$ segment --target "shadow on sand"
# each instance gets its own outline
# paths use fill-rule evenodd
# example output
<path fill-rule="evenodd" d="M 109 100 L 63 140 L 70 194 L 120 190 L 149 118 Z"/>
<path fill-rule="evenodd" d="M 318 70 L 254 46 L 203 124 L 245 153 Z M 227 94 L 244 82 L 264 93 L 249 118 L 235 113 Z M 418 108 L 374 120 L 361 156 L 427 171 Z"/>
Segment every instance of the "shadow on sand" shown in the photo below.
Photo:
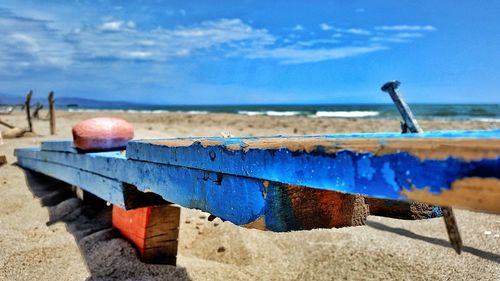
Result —
<path fill-rule="evenodd" d="M 165 265 L 146 264 L 140 261 L 136 251 L 130 243 L 122 238 L 111 226 L 111 208 L 103 202 L 98 200 L 82 201 L 76 198 L 69 185 L 65 183 L 35 172 L 24 170 L 27 184 L 31 192 L 40 199 L 41 205 L 47 208 L 49 212 L 49 225 L 59 222 L 65 223 L 67 230 L 74 236 L 91 276 L 86 280 L 191 280 L 185 268 Z"/>
<path fill-rule="evenodd" d="M 383 231 L 391 232 L 397 234 L 410 238 L 427 242 L 433 244 L 449 248 L 453 251 L 449 241 L 441 239 L 424 236 L 405 229 L 391 227 L 384 224 L 378 222 L 368 221 L 367 224 L 370 227 Z M 500 264 L 500 255 L 493 253 L 481 250 L 471 247 L 467 246 L 463 246 L 462 251 L 469 253 L 478 257 L 492 261 Z"/>

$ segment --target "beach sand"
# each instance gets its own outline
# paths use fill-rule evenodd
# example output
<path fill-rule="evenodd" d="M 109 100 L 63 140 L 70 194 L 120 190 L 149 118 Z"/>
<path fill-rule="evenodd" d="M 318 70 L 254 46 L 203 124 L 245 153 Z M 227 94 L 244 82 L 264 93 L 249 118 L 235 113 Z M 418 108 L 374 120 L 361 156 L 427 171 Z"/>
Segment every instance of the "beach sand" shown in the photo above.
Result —
<path fill-rule="evenodd" d="M 144 264 L 138 260 L 135 250 L 110 227 L 110 207 L 84 204 L 62 188 L 60 183 L 45 177 L 24 171 L 15 165 L 14 149 L 18 147 L 38 146 L 42 140 L 70 138 L 72 125 L 83 119 L 99 116 L 114 116 L 126 119 L 136 127 L 136 138 L 148 138 L 194 136 L 219 136 L 222 131 L 236 136 L 251 135 L 293 135 L 393 131 L 399 131 L 399 121 L 391 120 L 253 116 L 222 114 L 191 115 L 183 113 L 157 113 L 57 112 L 57 136 L 49 136 L 48 121 L 34 121 L 34 131 L 44 136 L 5 140 L 0 147 L 0 155 L 7 154 L 8 164 L 0 167 L 0 280 L 320 280 L 500 280 L 500 215 L 485 214 L 463 210 L 455 210 L 464 245 L 462 254 L 458 256 L 449 245 L 443 220 L 439 218 L 417 221 L 409 221 L 371 216 L 365 226 L 280 233 L 274 233 L 242 228 L 218 219 L 212 222 L 207 221 L 207 214 L 196 210 L 182 209 L 178 261 L 178 267 Z M 498 123 L 467 122 L 421 121 L 424 130 L 468 129 L 487 129 L 498 128 Z M 18 112 L 13 115 L 1 116 L 2 120 L 21 127 L 26 127 L 24 115 Z"/>

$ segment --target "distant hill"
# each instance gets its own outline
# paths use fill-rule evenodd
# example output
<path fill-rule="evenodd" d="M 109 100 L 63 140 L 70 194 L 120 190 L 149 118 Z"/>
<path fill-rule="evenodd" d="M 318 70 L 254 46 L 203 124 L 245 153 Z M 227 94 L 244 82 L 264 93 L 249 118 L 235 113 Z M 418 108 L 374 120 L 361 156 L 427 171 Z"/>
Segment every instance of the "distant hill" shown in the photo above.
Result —
<path fill-rule="evenodd" d="M 150 105 L 142 104 L 123 101 L 103 101 L 91 99 L 82 98 L 74 97 L 62 97 L 58 98 L 56 95 L 56 107 L 63 108 L 69 107 L 96 108 L 111 108 L 109 109 L 118 108 L 138 108 L 152 106 Z M 23 104 L 25 100 L 25 97 L 2 93 L 0 93 L 0 104 Z M 42 103 L 43 105 L 47 105 L 47 98 L 32 97 L 32 104 L 36 104 L 38 102 Z"/>

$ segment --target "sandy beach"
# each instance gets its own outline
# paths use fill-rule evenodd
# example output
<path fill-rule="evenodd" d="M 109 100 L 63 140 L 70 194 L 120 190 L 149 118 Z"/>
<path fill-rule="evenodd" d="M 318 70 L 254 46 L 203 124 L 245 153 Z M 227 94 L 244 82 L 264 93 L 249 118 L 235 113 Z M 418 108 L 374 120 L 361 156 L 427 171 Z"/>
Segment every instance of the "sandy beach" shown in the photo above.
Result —
<path fill-rule="evenodd" d="M 57 111 L 57 136 L 49 136 L 49 122 L 34 120 L 34 131 L 41 136 L 6 139 L 0 147 L 0 155 L 6 155 L 9 163 L 0 167 L 0 280 L 500 280 L 500 216 L 463 210 L 455 210 L 464 245 L 462 254 L 458 256 L 449 245 L 443 220 L 439 218 L 417 221 L 410 221 L 371 216 L 365 226 L 280 233 L 274 233 L 238 227 L 229 222 L 207 220 L 208 214 L 196 210 L 182 209 L 178 261 L 178 267 L 140 263 L 133 247 L 111 228 L 110 207 L 85 204 L 61 187 L 61 183 L 23 170 L 15 165 L 14 149 L 19 147 L 38 146 L 42 140 L 70 138 L 72 125 L 83 119 L 100 116 L 113 116 L 125 119 L 134 125 L 136 138 L 151 138 L 193 136 L 220 136 L 221 132 L 235 136 L 306 135 L 339 133 L 400 131 L 399 120 L 375 119 L 349 119 L 263 116 L 245 116 L 233 114 L 142 113 L 99 112 L 73 112 Z M 424 130 L 487 129 L 499 128 L 499 122 L 424 121 L 420 122 Z M 11 115 L 1 116 L 3 120 L 19 127 L 26 127 L 25 113 L 17 112 Z"/>

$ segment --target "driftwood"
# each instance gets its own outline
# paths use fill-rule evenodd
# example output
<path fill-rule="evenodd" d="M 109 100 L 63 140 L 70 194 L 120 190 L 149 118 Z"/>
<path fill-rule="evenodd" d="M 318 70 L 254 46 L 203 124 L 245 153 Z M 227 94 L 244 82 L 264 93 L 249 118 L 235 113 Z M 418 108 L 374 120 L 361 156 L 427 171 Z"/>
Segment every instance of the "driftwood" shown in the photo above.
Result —
<path fill-rule="evenodd" d="M 33 118 L 40 119 L 39 112 L 42 108 L 43 110 L 43 105 L 41 103 L 37 102 L 37 105 L 36 103 L 35 108 L 32 115 Z"/>
<path fill-rule="evenodd" d="M 50 127 L 50 134 L 53 135 L 55 134 L 55 115 L 54 104 L 55 102 L 54 97 L 54 93 L 55 92 L 51 91 L 48 96 L 49 109 Z"/>
<path fill-rule="evenodd" d="M 10 129 L 16 128 L 14 126 L 4 121 L 0 120 L 0 124 L 5 126 L 9 128 Z"/>
<path fill-rule="evenodd" d="M 30 132 L 33 132 L 33 128 L 31 120 L 30 107 L 31 100 L 32 96 L 32 90 L 30 90 L 27 95 L 26 98 L 25 104 L 26 108 L 26 113 L 28 124 L 28 128 Z"/>
<path fill-rule="evenodd" d="M 24 136 L 27 131 L 26 129 L 20 128 L 12 128 L 4 131 L 2 131 L 2 134 L 3 138 L 9 139 L 12 138 L 16 138 Z"/>

